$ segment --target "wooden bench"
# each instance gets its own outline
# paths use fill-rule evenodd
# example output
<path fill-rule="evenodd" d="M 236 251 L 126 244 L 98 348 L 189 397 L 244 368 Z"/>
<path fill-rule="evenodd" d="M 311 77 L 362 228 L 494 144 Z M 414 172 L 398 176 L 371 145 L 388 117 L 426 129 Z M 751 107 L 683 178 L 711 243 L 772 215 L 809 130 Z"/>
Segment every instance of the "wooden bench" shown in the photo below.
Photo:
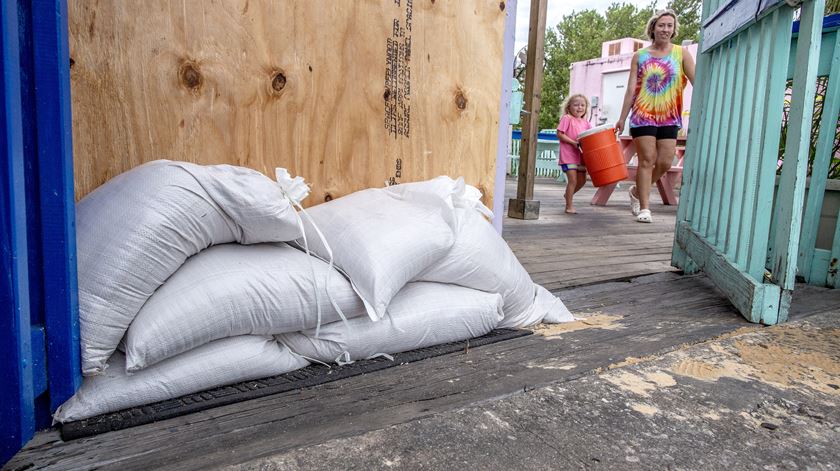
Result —
<path fill-rule="evenodd" d="M 685 150 L 685 138 L 678 138 L 677 145 L 677 152 L 675 157 L 676 161 L 666 174 L 662 176 L 656 184 L 663 202 L 665 205 L 677 205 L 678 201 L 675 191 L 675 187 L 680 181 L 683 169 L 683 162 Z M 623 136 L 619 139 L 623 152 L 625 161 L 628 167 L 628 180 L 635 181 L 638 166 L 635 145 L 631 136 Z M 617 185 L 617 183 L 600 187 L 596 192 L 592 199 L 591 204 L 596 205 L 605 206 Z"/>

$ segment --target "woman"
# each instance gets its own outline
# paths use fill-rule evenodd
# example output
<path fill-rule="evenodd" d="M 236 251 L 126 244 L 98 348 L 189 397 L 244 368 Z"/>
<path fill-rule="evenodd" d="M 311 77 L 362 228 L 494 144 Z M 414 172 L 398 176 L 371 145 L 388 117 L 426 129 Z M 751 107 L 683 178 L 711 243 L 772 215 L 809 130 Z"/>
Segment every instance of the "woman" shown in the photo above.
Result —
<path fill-rule="evenodd" d="M 653 44 L 636 52 L 632 58 L 628 84 L 621 113 L 615 128 L 619 134 L 623 131 L 625 120 L 630 112 L 630 133 L 633 138 L 639 160 L 635 185 L 630 188 L 631 209 L 638 222 L 651 223 L 652 218 L 649 206 L 649 195 L 652 185 L 669 170 L 676 152 L 676 139 L 678 131 L 682 126 L 682 95 L 687 79 L 693 86 L 695 66 L 692 56 L 680 46 L 672 44 L 671 40 L 677 35 L 679 23 L 673 10 L 658 11 L 648 22 L 646 32 Z"/>

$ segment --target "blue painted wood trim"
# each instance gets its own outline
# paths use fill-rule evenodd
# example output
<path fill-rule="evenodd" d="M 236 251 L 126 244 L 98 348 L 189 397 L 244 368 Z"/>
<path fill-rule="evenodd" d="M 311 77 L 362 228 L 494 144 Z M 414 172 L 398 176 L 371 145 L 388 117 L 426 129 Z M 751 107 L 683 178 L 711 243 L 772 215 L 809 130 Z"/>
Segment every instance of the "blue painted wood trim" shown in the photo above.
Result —
<path fill-rule="evenodd" d="M 33 396 L 37 397 L 46 392 L 48 383 L 46 371 L 47 371 L 46 358 L 46 336 L 44 326 L 33 326 L 30 328 L 31 338 L 33 389 Z"/>
<path fill-rule="evenodd" d="M 542 133 L 537 133 L 538 140 L 545 140 L 559 142 L 558 138 L 557 138 L 556 134 Z M 511 136 L 513 140 L 521 140 L 522 130 L 513 130 Z"/>
<path fill-rule="evenodd" d="M 835 30 L 840 29 L 840 13 L 836 13 L 831 15 L 823 17 L 822 28 L 823 34 Z M 800 21 L 798 20 L 793 23 L 792 31 L 794 36 L 798 36 L 799 31 L 800 27 Z"/>
<path fill-rule="evenodd" d="M 32 0 L 33 43 L 37 125 L 37 160 L 39 179 L 41 238 L 41 251 L 44 262 L 43 277 L 43 303 L 45 325 L 48 337 L 47 358 L 51 412 L 72 396 L 81 384 L 75 231 L 75 206 L 72 149 L 72 135 L 67 7 L 66 0 Z"/>
<path fill-rule="evenodd" d="M 27 251 L 25 222 L 24 164 L 20 91 L 20 75 L 18 25 L 18 6 L 16 1 L 6 0 L 0 2 L 0 63 L 3 69 L 0 75 L 0 281 L 0 366 L 0 396 L 4 399 L 0 410 L 0 465 L 8 461 L 34 433 L 35 426 L 28 289 Z"/>
<path fill-rule="evenodd" d="M 721 6 L 703 22 L 702 43 L 700 51 L 702 53 L 712 49 L 725 40 L 737 34 L 774 9 L 786 4 L 784 0 L 730 0 Z"/>
<path fill-rule="evenodd" d="M 551 141 L 560 143 L 558 138 L 556 134 L 542 133 L 538 133 L 537 139 L 541 141 Z M 513 130 L 511 138 L 514 140 L 521 140 L 522 132 L 521 130 Z"/>

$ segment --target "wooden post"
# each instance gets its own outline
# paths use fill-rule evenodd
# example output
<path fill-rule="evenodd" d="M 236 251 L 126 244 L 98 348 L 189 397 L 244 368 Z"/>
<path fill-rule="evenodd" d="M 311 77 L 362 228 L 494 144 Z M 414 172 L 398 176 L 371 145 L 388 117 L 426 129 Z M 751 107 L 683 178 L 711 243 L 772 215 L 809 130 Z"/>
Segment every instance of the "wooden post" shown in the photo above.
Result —
<path fill-rule="evenodd" d="M 546 21 L 547 0 L 531 0 L 529 38 L 525 82 L 525 110 L 523 114 L 522 141 L 520 149 L 520 163 L 516 198 L 512 198 L 509 202 L 509 217 L 520 219 L 539 219 L 539 200 L 533 200 L 533 191 L 540 106 L 540 97 L 543 78 L 545 29 Z"/>

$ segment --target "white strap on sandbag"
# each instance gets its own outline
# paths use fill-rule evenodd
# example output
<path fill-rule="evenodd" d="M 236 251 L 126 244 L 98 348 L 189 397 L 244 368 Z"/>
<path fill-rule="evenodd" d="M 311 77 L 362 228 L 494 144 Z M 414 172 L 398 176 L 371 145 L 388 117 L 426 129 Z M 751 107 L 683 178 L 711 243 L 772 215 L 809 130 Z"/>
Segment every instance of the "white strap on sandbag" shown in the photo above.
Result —
<path fill-rule="evenodd" d="M 310 189 L 301 176 L 291 177 L 290 173 L 284 168 L 275 168 L 275 174 L 276 180 L 284 197 L 299 211 L 296 215 L 301 232 L 306 254 L 311 257 L 307 239 L 300 213 L 304 214 L 307 218 L 326 249 L 329 257 L 325 283 L 327 295 L 330 302 L 343 322 L 347 323 L 346 317 L 329 290 L 329 284 L 334 267 L 333 252 L 321 231 L 300 203 L 304 199 L 309 195 Z M 315 337 L 319 338 L 322 316 L 316 276 L 315 275 L 314 264 L 311 263 L 316 300 L 317 316 L 317 323 Z"/>

